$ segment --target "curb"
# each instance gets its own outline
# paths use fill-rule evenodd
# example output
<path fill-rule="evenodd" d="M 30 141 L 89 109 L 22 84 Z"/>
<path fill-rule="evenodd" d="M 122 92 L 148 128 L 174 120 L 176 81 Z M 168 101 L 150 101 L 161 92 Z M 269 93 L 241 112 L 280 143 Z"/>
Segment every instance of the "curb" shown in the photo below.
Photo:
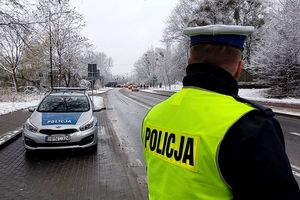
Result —
<path fill-rule="evenodd" d="M 6 146 L 14 141 L 20 137 L 21 137 L 22 133 L 22 130 L 24 130 L 20 127 L 16 129 L 17 130 L 7 132 L 0 136 L 0 149 L 4 148 Z"/>
<path fill-rule="evenodd" d="M 286 113 L 279 112 L 275 111 L 272 109 L 275 114 L 279 116 L 290 117 L 298 119 L 300 119 L 300 115 L 294 115 Z"/>
<path fill-rule="evenodd" d="M 140 92 L 148 93 L 155 94 L 162 96 L 167 96 L 169 97 L 173 94 L 177 92 L 167 91 L 160 91 L 150 90 L 144 91 L 146 90 L 140 90 Z"/>

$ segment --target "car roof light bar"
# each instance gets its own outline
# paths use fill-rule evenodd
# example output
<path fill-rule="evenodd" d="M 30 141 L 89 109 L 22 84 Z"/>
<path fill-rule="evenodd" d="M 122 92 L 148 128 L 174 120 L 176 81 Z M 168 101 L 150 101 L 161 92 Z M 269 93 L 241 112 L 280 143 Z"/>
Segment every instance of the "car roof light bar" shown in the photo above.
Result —
<path fill-rule="evenodd" d="M 85 88 L 75 87 L 70 88 L 68 87 L 54 87 L 51 91 L 50 93 L 55 93 L 60 92 L 64 93 L 71 92 L 78 92 L 85 93 L 86 91 L 86 89 Z"/>

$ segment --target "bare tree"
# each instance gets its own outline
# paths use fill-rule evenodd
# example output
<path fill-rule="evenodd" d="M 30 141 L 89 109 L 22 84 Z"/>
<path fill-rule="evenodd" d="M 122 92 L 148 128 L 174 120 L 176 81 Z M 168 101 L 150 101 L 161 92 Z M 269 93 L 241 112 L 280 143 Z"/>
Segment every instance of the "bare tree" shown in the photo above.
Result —
<path fill-rule="evenodd" d="M 18 86 L 17 75 L 18 69 L 20 66 L 21 60 L 26 47 L 25 42 L 31 33 L 22 27 L 14 25 L 10 25 L 9 27 L 2 27 L 2 32 L 0 32 L 0 48 L 1 46 L 0 53 L 0 67 L 3 69 L 12 76 L 14 86 L 16 91 L 20 90 L 19 89 Z M 10 27 L 13 26 L 15 27 Z"/>
<path fill-rule="evenodd" d="M 163 36 L 163 41 L 166 42 L 172 43 L 175 49 L 178 48 L 175 52 L 181 53 L 175 57 L 179 58 L 181 55 L 185 60 L 188 50 L 188 38 L 183 34 L 183 30 L 187 27 L 199 26 L 211 24 L 226 24 L 247 25 L 251 25 L 258 29 L 255 34 L 249 37 L 246 42 L 244 54 L 244 58 L 248 67 L 250 64 L 252 52 L 255 47 L 259 42 L 259 39 L 261 35 L 260 29 L 264 24 L 268 6 L 268 0 L 196 0 L 191 1 L 187 0 L 180 0 L 178 4 L 170 15 L 167 21 Z M 184 62 L 181 61 L 177 67 L 182 69 Z M 176 62 L 171 65 L 172 67 Z"/>
<path fill-rule="evenodd" d="M 259 78 L 271 85 L 271 89 L 269 91 L 269 95 L 273 97 L 288 97 L 286 96 L 296 97 L 300 97 L 300 45 L 300 18 L 299 14 L 300 4 L 299 0 L 282 0 L 279 5 L 275 10 L 274 14 L 270 15 L 270 19 L 264 27 L 263 36 L 260 44 L 256 50 L 252 61 L 255 72 L 260 75 Z"/>
<path fill-rule="evenodd" d="M 85 52 L 85 56 L 83 60 L 84 60 L 83 64 L 81 68 L 82 69 L 83 69 L 82 73 L 86 76 L 88 72 L 87 73 L 87 68 L 88 64 L 97 64 L 97 68 L 99 71 L 99 76 L 101 83 L 102 86 L 104 86 L 105 82 L 106 82 L 113 79 L 113 77 L 111 71 L 111 70 L 113 66 L 113 59 L 105 54 L 104 52 L 98 52 L 91 49 L 88 50 L 90 51 Z"/>
<path fill-rule="evenodd" d="M 79 69 L 81 65 L 81 61 L 83 56 L 83 52 L 89 44 L 88 39 L 81 35 L 80 32 L 85 25 L 83 21 L 82 15 L 76 12 L 74 8 L 70 8 L 69 0 L 57 2 L 50 1 L 44 0 L 39 0 L 37 16 L 48 23 L 43 24 L 41 23 L 39 29 L 43 29 L 47 31 L 41 36 L 43 40 L 47 39 L 49 43 L 48 46 L 49 50 L 48 52 L 49 58 L 50 78 L 52 78 L 55 85 L 60 86 L 68 86 L 79 77 Z"/>

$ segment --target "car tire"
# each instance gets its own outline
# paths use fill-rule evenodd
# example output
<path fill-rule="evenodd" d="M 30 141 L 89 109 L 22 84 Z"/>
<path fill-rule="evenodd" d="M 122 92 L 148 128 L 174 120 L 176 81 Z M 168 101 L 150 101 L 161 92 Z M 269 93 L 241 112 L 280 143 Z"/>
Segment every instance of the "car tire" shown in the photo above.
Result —
<path fill-rule="evenodd" d="M 36 155 L 36 151 L 35 150 L 25 149 L 26 151 L 26 157 L 30 157 L 28 158 L 35 156 Z"/>
<path fill-rule="evenodd" d="M 97 152 L 98 145 L 96 145 L 98 144 L 94 145 L 88 148 L 88 151 L 91 152 Z"/>

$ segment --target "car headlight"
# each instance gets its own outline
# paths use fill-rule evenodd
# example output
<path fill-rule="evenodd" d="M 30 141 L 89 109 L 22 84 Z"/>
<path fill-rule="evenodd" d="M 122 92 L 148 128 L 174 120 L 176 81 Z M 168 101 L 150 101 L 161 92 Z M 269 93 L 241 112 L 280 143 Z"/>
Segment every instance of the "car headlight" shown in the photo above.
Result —
<path fill-rule="evenodd" d="M 28 122 L 27 122 L 23 124 L 23 128 L 29 131 L 33 132 L 37 132 L 38 130 L 39 129 L 35 127 L 35 126 Z"/>
<path fill-rule="evenodd" d="M 82 131 L 85 131 L 92 128 L 93 126 L 94 128 L 94 119 L 91 120 L 91 121 L 84 125 L 79 128 L 81 132 Z"/>

